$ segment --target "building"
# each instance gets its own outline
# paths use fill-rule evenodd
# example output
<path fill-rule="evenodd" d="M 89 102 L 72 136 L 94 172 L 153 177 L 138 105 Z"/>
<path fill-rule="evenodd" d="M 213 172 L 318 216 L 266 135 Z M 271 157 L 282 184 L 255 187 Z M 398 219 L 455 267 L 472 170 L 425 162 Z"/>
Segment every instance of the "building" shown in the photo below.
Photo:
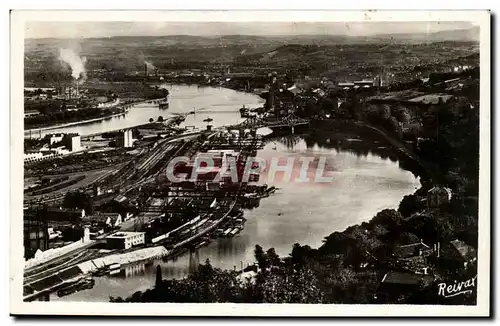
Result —
<path fill-rule="evenodd" d="M 254 75 L 253 73 L 249 73 L 241 72 L 235 73 L 227 72 L 223 77 L 224 80 L 229 81 L 227 80 L 238 79 L 248 79 L 254 77 Z"/>
<path fill-rule="evenodd" d="M 113 202 L 115 202 L 119 204 L 128 204 L 129 200 L 128 198 L 120 194 L 118 195 L 114 198 L 113 197 Z"/>
<path fill-rule="evenodd" d="M 49 144 L 51 145 L 55 143 L 58 143 L 62 141 L 64 137 L 64 135 L 63 133 L 60 133 L 56 134 L 52 134 L 48 135 L 49 140 Z"/>
<path fill-rule="evenodd" d="M 390 271 L 383 278 L 377 292 L 377 298 L 380 303 L 389 302 L 396 302 L 401 298 L 415 291 L 417 291 L 430 285 L 433 281 L 434 277 L 429 275 L 417 274 L 409 272 L 400 272 Z"/>
<path fill-rule="evenodd" d="M 101 188 L 101 187 L 96 184 L 94 184 L 93 187 L 93 195 L 94 197 L 101 196 L 99 195 L 103 194 L 103 192 Z"/>
<path fill-rule="evenodd" d="M 81 144 L 81 137 L 80 135 L 75 133 L 70 133 L 72 134 L 68 134 L 64 135 L 63 140 L 64 145 L 69 151 L 73 152 L 78 151 L 82 149 Z"/>
<path fill-rule="evenodd" d="M 23 235 L 24 251 L 24 256 L 26 260 L 33 257 L 36 251 L 40 250 L 45 251 L 48 247 L 49 236 L 48 231 L 48 224 L 46 220 L 44 220 L 42 216 L 34 211 L 31 212 L 25 212 L 24 219 Z"/>
<path fill-rule="evenodd" d="M 71 153 L 63 147 L 58 147 L 53 149 L 47 148 L 43 148 L 39 150 L 29 151 L 23 154 L 23 159 L 25 163 L 33 163 L 42 161 L 48 159 L 59 157 Z"/>
<path fill-rule="evenodd" d="M 39 149 L 26 151 L 23 158 L 25 163 L 33 163 L 60 156 L 70 154 L 71 152 L 78 151 L 82 149 L 81 144 L 81 137 L 77 134 L 74 133 L 70 134 L 57 133 L 59 134 L 51 134 L 46 136 L 48 140 L 49 144 Z M 53 147 L 54 144 L 59 144 L 63 146 Z"/>
<path fill-rule="evenodd" d="M 132 130 L 130 129 L 124 129 L 126 130 L 121 130 L 116 138 L 116 143 L 117 147 L 121 147 L 125 148 L 132 147 L 133 145 Z"/>
<path fill-rule="evenodd" d="M 449 243 L 443 246 L 440 252 L 439 258 L 439 267 L 443 274 L 454 273 L 458 270 L 463 270 L 467 269 L 476 262 L 477 258 L 477 252 L 475 248 L 471 246 L 460 240 L 454 240 Z"/>
<path fill-rule="evenodd" d="M 401 259 L 418 256 L 427 256 L 431 255 L 434 251 L 433 248 L 432 248 L 421 241 L 418 241 L 420 242 L 404 245 L 398 246 L 394 251 L 393 255 L 398 258 Z"/>
<path fill-rule="evenodd" d="M 39 111 L 25 111 L 24 114 L 24 118 L 30 117 L 37 116 L 39 115 Z"/>
<path fill-rule="evenodd" d="M 301 93 L 303 93 L 303 89 L 299 87 L 295 84 L 294 85 L 288 88 L 287 89 L 287 90 L 295 95 L 297 95 Z"/>
<path fill-rule="evenodd" d="M 338 85 L 338 87 L 346 89 L 348 89 L 352 88 L 356 85 L 354 83 L 348 82 L 339 82 Z"/>
<path fill-rule="evenodd" d="M 83 218 L 83 221 L 93 226 L 108 228 L 114 228 L 119 226 L 123 221 L 122 216 L 118 213 L 99 213 L 101 214 L 90 215 Z"/>
<path fill-rule="evenodd" d="M 427 194 L 427 200 L 429 207 L 438 207 L 443 204 L 446 204 L 450 202 L 452 196 L 452 192 L 451 189 L 443 187 L 437 186 L 429 190 Z"/>
<path fill-rule="evenodd" d="M 374 80 L 363 80 L 359 81 L 354 81 L 354 85 L 356 86 L 363 87 L 372 87 L 376 84 Z"/>
<path fill-rule="evenodd" d="M 324 97 L 326 94 L 326 92 L 320 88 L 318 88 L 312 91 L 312 92 L 316 94 L 316 95 L 320 97 Z"/>
<path fill-rule="evenodd" d="M 108 248 L 113 249 L 129 249 L 135 246 L 145 244 L 145 232 L 117 232 L 107 237 L 106 236 L 106 241 Z"/>

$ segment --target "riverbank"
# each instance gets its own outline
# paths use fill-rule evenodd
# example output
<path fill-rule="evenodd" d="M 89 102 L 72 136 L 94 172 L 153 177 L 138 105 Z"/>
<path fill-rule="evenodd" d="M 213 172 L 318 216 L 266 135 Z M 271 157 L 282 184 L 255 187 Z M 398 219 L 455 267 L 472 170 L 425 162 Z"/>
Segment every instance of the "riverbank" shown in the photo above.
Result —
<path fill-rule="evenodd" d="M 134 105 L 125 116 L 82 124 L 80 120 L 78 123 L 72 123 L 71 126 L 63 127 L 50 126 L 51 130 L 43 131 L 36 129 L 31 131 L 33 137 L 42 137 L 48 133 L 77 133 L 83 136 L 90 135 L 101 134 L 107 132 L 130 128 L 134 128 L 139 125 L 145 125 L 152 117 L 156 122 L 160 116 L 165 118 L 174 115 L 181 115 L 187 118 L 180 126 L 205 128 L 206 124 L 203 120 L 209 117 L 214 119 L 212 124 L 214 128 L 219 126 L 236 124 L 242 121 L 238 111 L 242 105 L 254 106 L 262 103 L 262 99 L 257 96 L 253 96 L 250 94 L 233 91 L 225 88 L 203 87 L 179 85 L 173 85 L 172 91 L 168 85 L 169 94 L 169 110 L 160 109 L 157 105 L 146 103 L 154 100 L 146 100 L 137 103 L 141 105 Z M 194 108 L 210 108 L 207 113 L 200 112 L 195 115 L 188 115 Z M 25 138 L 29 136 L 30 131 L 25 131 Z M 234 114 L 229 113 L 234 109 Z M 221 114 L 217 114 L 220 110 Z"/>
<path fill-rule="evenodd" d="M 86 124 L 105 120 L 124 115 L 128 112 L 126 111 L 124 112 L 118 113 L 101 117 L 85 120 L 66 123 L 43 127 L 37 128 L 25 129 L 25 137 L 27 132 L 29 134 L 31 133 L 35 133 L 35 137 L 37 132 L 51 130 L 56 129 L 73 126 L 82 125 Z"/>
<path fill-rule="evenodd" d="M 161 98 L 157 98 L 159 99 L 142 100 L 130 103 L 116 105 L 124 109 L 124 112 L 114 114 L 86 120 L 80 121 L 71 122 L 48 126 L 35 128 L 25 129 L 25 134 L 31 132 L 36 132 L 49 130 L 56 129 L 73 126 L 82 125 L 86 124 L 105 120 L 120 116 L 127 114 L 131 107 L 147 103 L 161 100 Z"/>
<path fill-rule="evenodd" d="M 388 147 L 392 159 L 406 161 L 405 165 L 428 182 L 411 194 L 401 199 L 396 209 L 382 209 L 369 220 L 328 235 L 316 249 L 298 243 L 292 247 L 291 255 L 279 258 L 272 247 L 267 252 L 257 245 L 255 251 L 255 260 L 260 264 L 254 283 L 241 286 L 231 286 L 236 280 L 232 271 L 213 268 L 210 264 L 202 265 L 198 272 L 182 280 L 165 280 L 154 288 L 127 298 L 126 302 L 240 302 L 263 303 L 283 302 L 292 303 L 342 303 L 357 304 L 378 303 L 441 304 L 445 303 L 470 305 L 475 303 L 475 294 L 447 300 L 437 295 L 437 283 L 447 282 L 476 273 L 475 257 L 467 268 L 459 264 L 450 266 L 448 262 L 458 258 L 449 255 L 451 248 L 458 244 L 473 253 L 477 245 L 478 216 L 477 211 L 477 157 L 470 154 L 478 151 L 476 139 L 478 129 L 477 112 L 471 112 L 470 107 L 464 106 L 463 111 L 450 107 L 439 108 L 459 117 L 440 120 L 439 131 L 439 144 L 430 138 L 424 140 L 423 144 L 410 151 L 401 140 L 394 139 L 375 126 L 358 125 L 377 135 L 377 147 L 372 149 L 375 153 Z M 398 285 L 391 293 L 381 292 L 381 285 L 388 275 L 395 273 L 413 281 L 420 285 L 398 293 Z M 217 291 L 210 291 L 203 298 L 176 292 L 190 283 L 193 292 L 203 291 L 207 279 L 224 279 L 216 284 Z M 319 142 L 332 148 L 343 148 L 344 141 L 330 136 L 316 128 L 309 133 L 321 134 Z M 426 253 L 421 256 L 410 251 L 407 256 L 401 256 L 401 251 L 408 246 L 421 246 Z M 428 175 L 431 170 L 424 167 L 430 163 L 439 174 L 437 178 Z M 319 143 L 312 136 L 309 142 L 311 146 Z M 366 195 L 359 194 L 361 201 L 367 200 Z M 370 151 L 360 147 L 361 153 Z M 124 299 L 112 299 L 120 303 Z M 362 142 L 356 141 L 349 144 L 357 144 Z M 445 148 L 446 156 L 441 156 Z"/>

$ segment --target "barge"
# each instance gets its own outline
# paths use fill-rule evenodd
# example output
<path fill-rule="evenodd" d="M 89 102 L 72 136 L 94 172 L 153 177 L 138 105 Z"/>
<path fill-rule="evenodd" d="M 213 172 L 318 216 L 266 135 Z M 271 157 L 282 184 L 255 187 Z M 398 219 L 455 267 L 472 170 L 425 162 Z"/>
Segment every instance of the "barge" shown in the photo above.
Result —
<path fill-rule="evenodd" d="M 57 293 L 58 297 L 61 297 L 69 295 L 86 289 L 91 289 L 95 284 L 95 280 L 90 278 L 86 278 L 88 279 L 79 280 L 71 283 L 58 290 Z"/>

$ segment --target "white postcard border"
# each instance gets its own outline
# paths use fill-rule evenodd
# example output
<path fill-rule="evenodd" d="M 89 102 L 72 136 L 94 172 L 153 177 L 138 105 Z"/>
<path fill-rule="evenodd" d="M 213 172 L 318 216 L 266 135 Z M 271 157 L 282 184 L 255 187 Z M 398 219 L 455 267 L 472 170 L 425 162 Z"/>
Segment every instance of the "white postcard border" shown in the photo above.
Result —
<path fill-rule="evenodd" d="M 60 315 L 110 315 L 211 316 L 420 316 L 488 316 L 490 312 L 490 136 L 490 12 L 484 11 L 291 11 L 261 11 L 97 11 L 90 11 L 12 11 L 11 16 L 11 66 L 10 151 L 11 169 L 10 236 L 11 240 L 10 263 L 10 313 L 15 314 Z M 478 271 L 477 306 L 361 305 L 241 304 L 136 303 L 120 304 L 113 303 L 29 302 L 22 302 L 23 255 L 22 251 L 23 161 L 22 157 L 23 141 L 23 94 L 24 22 L 32 20 L 43 21 L 226 21 L 310 21 L 315 22 L 348 21 L 471 21 L 480 26 L 480 173 Z"/>

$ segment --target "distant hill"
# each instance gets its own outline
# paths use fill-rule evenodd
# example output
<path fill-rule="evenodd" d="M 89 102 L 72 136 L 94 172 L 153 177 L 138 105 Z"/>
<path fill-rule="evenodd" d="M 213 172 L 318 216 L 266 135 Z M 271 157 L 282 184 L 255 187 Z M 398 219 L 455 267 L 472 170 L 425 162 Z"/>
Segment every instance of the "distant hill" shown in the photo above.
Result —
<path fill-rule="evenodd" d="M 433 42 L 454 41 L 475 42 L 479 41 L 479 27 L 475 27 L 470 29 L 452 30 L 429 33 L 403 34 L 383 34 L 367 36 L 325 35 L 308 35 L 274 36 L 240 35 L 204 36 L 182 35 L 150 36 L 121 36 L 101 38 L 90 38 L 78 40 L 60 39 L 46 38 L 48 39 L 27 39 L 24 43 L 31 44 L 35 44 L 39 46 L 43 44 L 59 44 L 67 42 L 95 43 L 124 44 L 122 45 L 139 44 L 147 46 L 153 44 L 157 45 L 161 44 L 174 46 L 210 46 L 253 45 L 278 46 L 286 44 L 300 44 L 305 45 L 309 44 L 322 45 L 359 43 L 374 43 L 383 41 L 406 42 L 414 43 L 417 42 Z"/>
<path fill-rule="evenodd" d="M 219 37 L 207 37 L 187 35 L 149 36 L 124 36 L 104 38 L 72 39 L 25 39 L 25 70 L 34 73 L 50 71 L 67 74 L 67 68 L 58 61 L 59 49 L 69 47 L 87 58 L 86 68 L 90 70 L 103 69 L 117 74 L 143 72 L 145 59 L 160 69 L 205 69 L 210 66 L 231 65 L 250 67 L 285 68 L 291 70 L 300 69 L 303 74 L 318 73 L 335 73 L 342 70 L 346 73 L 372 74 L 380 65 L 389 66 L 412 66 L 426 64 L 438 64 L 444 60 L 450 60 L 477 52 L 478 28 L 448 31 L 425 34 L 398 34 L 367 36 L 317 35 L 277 36 L 227 35 Z"/>
<path fill-rule="evenodd" d="M 470 42 L 479 42 L 479 27 L 475 27 L 470 29 L 450 30 L 430 33 L 408 34 L 388 34 L 376 35 L 371 38 L 380 40 L 384 39 L 387 40 L 404 41 L 416 43 L 425 42 L 442 42 L 447 41 Z"/>

